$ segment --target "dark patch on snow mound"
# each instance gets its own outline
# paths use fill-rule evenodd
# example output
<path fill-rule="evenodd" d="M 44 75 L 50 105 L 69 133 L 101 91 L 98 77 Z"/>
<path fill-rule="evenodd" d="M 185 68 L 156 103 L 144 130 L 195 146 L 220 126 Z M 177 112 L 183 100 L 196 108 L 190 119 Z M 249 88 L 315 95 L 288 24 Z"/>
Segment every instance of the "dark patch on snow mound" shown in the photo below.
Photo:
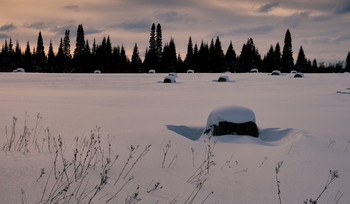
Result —
<path fill-rule="evenodd" d="M 236 123 L 224 121 L 220 121 L 218 125 L 213 125 L 209 128 L 204 131 L 205 134 L 210 134 L 214 136 L 231 135 L 247 135 L 255 137 L 259 137 L 259 130 L 256 124 L 257 123 L 255 123 L 251 121 L 243 123 Z"/>

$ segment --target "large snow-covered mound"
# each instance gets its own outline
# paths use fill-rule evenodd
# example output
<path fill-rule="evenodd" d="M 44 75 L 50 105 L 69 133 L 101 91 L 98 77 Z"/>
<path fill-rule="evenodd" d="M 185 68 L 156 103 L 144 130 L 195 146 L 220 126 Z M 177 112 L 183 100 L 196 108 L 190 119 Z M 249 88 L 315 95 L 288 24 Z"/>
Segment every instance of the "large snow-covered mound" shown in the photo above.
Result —
<path fill-rule="evenodd" d="M 205 131 L 206 134 L 210 133 L 215 136 L 231 134 L 240 135 L 249 135 L 257 137 L 259 133 L 257 126 L 255 122 L 255 114 L 251 109 L 239 106 L 224 106 L 226 107 L 221 107 L 214 110 L 209 114 Z"/>
<path fill-rule="evenodd" d="M 254 112 L 250 109 L 245 107 L 239 106 L 223 106 L 225 107 L 220 107 L 215 109 L 209 114 L 206 127 L 208 127 L 212 125 L 216 125 L 220 122 L 224 121 L 236 123 L 243 123 L 253 121 L 251 122 L 256 122 L 255 120 L 255 116 Z"/>

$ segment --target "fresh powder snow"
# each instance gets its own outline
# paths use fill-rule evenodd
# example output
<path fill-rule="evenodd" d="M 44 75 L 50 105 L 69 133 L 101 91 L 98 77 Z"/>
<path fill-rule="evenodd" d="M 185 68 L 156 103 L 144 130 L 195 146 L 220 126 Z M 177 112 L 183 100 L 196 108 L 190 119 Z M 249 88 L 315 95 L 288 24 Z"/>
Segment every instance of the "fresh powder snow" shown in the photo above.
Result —
<path fill-rule="evenodd" d="M 0 152 L 0 203 L 46 203 L 47 199 L 63 197 L 60 201 L 88 203 L 88 199 L 97 192 L 90 203 L 223 203 L 279 203 L 275 168 L 281 164 L 278 173 L 281 203 L 301 203 L 310 198 L 316 199 L 332 176 L 340 174 L 328 187 L 317 202 L 345 204 L 350 203 L 350 128 L 350 95 L 337 92 L 349 92 L 350 74 L 306 74 L 303 79 L 294 78 L 292 74 L 286 74 L 276 77 L 268 73 L 226 73 L 229 78 L 234 79 L 236 83 L 213 83 L 213 79 L 217 79 L 223 74 L 177 73 L 177 79 L 181 83 L 167 84 L 158 82 L 169 74 L 55 74 L 33 73 L 0 73 L 0 143 L 2 148 Z M 228 135 L 221 137 L 201 137 L 210 114 L 215 109 L 217 114 L 209 123 L 215 123 L 223 118 L 238 122 L 256 119 L 260 132 L 259 137 Z M 95 153 L 90 162 L 91 166 L 86 167 L 88 174 L 77 174 L 74 169 L 84 170 L 82 164 L 90 141 Z M 12 138 L 18 141 L 24 135 L 30 138 L 22 143 L 12 143 L 19 151 L 9 147 Z M 244 114 L 225 115 L 230 111 Z M 215 108 L 232 107 L 227 110 Z"/>

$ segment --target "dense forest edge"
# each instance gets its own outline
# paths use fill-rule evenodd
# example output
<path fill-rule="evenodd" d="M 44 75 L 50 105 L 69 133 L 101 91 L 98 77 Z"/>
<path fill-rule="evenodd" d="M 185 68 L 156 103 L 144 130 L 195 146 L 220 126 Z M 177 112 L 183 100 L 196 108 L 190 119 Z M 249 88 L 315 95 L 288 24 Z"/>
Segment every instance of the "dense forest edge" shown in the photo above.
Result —
<path fill-rule="evenodd" d="M 163 45 L 161 25 L 152 23 L 150 33 L 149 44 L 142 61 L 137 44 L 134 45 L 131 60 L 126 54 L 124 46 L 117 46 L 113 47 L 109 36 L 103 38 L 101 42 L 97 43 L 95 38 L 91 46 L 89 41 L 85 39 L 83 25 L 78 25 L 75 47 L 73 51 L 71 49 L 70 34 L 70 30 L 66 30 L 63 38 L 60 39 L 60 44 L 56 53 L 53 49 L 52 41 L 50 41 L 49 49 L 46 55 L 42 35 L 39 31 L 36 47 L 32 49 L 28 40 L 24 53 L 18 42 L 14 45 L 11 38 L 5 41 L 0 52 L 0 72 L 12 72 L 18 68 L 22 68 L 27 72 L 62 73 L 92 73 L 97 70 L 103 73 L 144 73 L 154 69 L 156 73 L 176 72 L 180 73 L 189 70 L 201 73 L 213 73 L 228 72 L 237 73 L 248 72 L 253 69 L 257 69 L 261 72 L 271 72 L 275 69 L 285 73 L 289 73 L 293 70 L 305 73 L 333 73 L 350 72 L 350 50 L 347 54 L 345 61 L 326 65 L 323 63 L 318 63 L 316 59 L 311 60 L 307 59 L 302 46 L 300 46 L 295 63 L 293 58 L 292 39 L 290 30 L 288 29 L 285 34 L 284 43 L 282 49 L 278 41 L 275 45 L 270 45 L 268 52 L 262 57 L 255 45 L 252 38 L 248 38 L 247 42 L 243 45 L 240 54 L 236 54 L 231 41 L 225 53 L 224 53 L 219 36 L 211 40 L 210 44 L 206 43 L 202 41 L 200 45 L 194 44 L 190 35 L 187 46 L 187 52 L 184 60 L 176 51 L 176 47 L 173 37 Z"/>

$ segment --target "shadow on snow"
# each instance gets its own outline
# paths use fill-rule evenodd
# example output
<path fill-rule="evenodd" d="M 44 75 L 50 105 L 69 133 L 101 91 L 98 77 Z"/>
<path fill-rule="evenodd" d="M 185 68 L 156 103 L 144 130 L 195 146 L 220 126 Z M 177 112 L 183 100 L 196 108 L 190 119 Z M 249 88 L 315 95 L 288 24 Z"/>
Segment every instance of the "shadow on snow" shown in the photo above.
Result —
<path fill-rule="evenodd" d="M 258 138 L 242 135 L 227 135 L 214 137 L 220 142 L 237 143 L 242 144 L 251 143 L 255 143 L 268 146 L 280 145 L 286 142 L 293 140 L 298 139 L 307 134 L 300 130 L 295 129 L 291 128 L 284 129 L 276 128 L 267 128 L 263 129 L 260 129 L 259 133 L 260 133 Z M 184 137 L 193 141 L 199 140 L 202 137 L 207 137 L 207 135 L 203 134 L 205 127 L 192 127 L 180 125 L 167 125 L 166 127 L 170 130 Z"/>

